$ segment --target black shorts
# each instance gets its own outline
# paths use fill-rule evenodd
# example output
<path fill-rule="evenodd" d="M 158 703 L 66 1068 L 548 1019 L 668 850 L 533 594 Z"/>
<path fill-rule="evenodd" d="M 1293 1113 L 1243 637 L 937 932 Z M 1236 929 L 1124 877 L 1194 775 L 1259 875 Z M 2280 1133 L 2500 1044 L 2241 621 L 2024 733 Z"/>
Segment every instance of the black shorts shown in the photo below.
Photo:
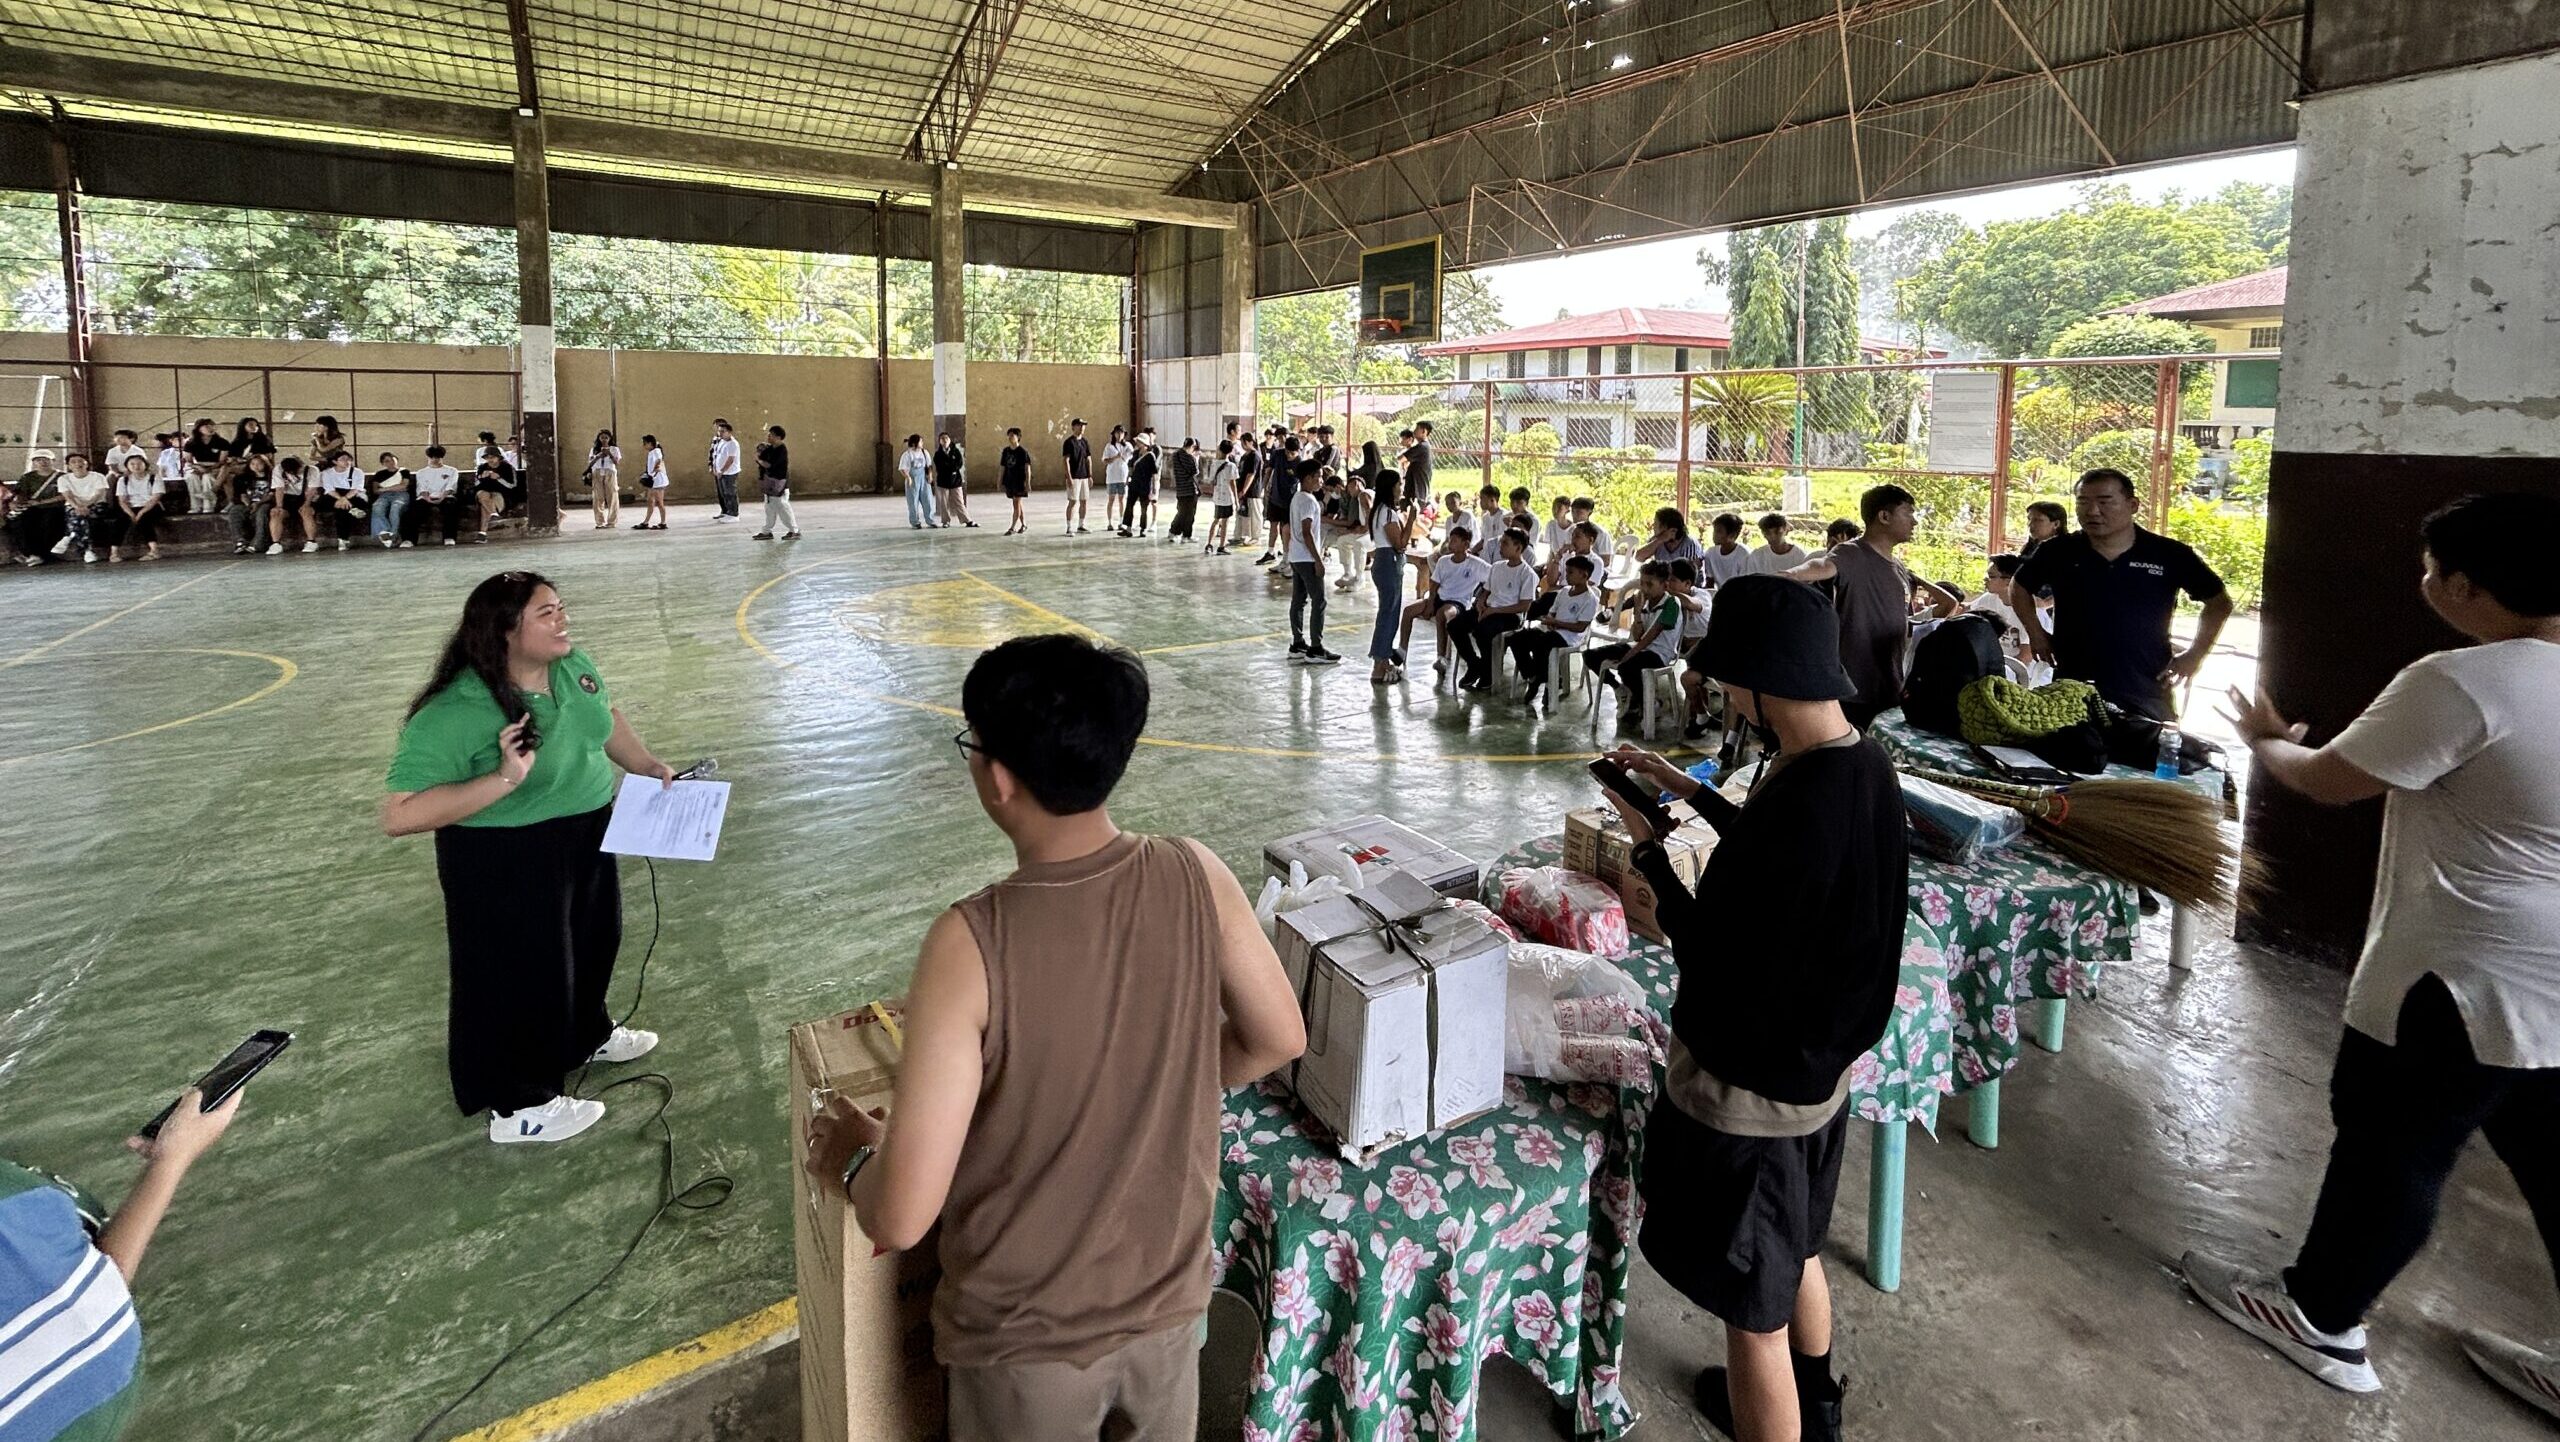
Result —
<path fill-rule="evenodd" d="M 1288 518 L 1288 508 L 1286 503 L 1277 503 L 1266 501 L 1263 508 L 1264 518 L 1271 523 L 1286 525 Z"/>
<path fill-rule="evenodd" d="M 1027 498 L 1029 488 L 1027 480 L 1006 479 L 1001 482 L 1002 493 L 1008 498 L 1017 499 Z"/>
<path fill-rule="evenodd" d="M 1213 510 L 1213 520 L 1226 520 L 1232 518 L 1236 509 L 1233 505 L 1216 505 Z"/>
<path fill-rule="evenodd" d="M 1730 1325 L 1755 1334 L 1777 1331 L 1790 1323 L 1807 1259 L 1818 1255 L 1829 1231 L 1845 1145 L 1848 1106 L 1814 1134 L 1791 1138 L 1737 1137 L 1708 1128 L 1663 1099 L 1656 1104 L 1647 1128 L 1641 1189 L 1647 1208 L 1638 1243 L 1647 1261 L 1686 1298 Z"/>

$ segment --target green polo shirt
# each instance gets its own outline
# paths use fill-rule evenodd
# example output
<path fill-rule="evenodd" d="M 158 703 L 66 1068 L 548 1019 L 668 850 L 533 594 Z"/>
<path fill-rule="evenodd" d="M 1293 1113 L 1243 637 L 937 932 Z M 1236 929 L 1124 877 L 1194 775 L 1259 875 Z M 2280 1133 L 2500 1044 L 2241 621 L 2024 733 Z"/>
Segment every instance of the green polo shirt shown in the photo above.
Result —
<path fill-rule="evenodd" d="M 498 801 L 457 824 L 470 827 L 521 826 L 588 812 L 612 804 L 618 786 L 617 771 L 603 749 L 613 727 L 610 696 L 592 660 L 575 648 L 551 666 L 549 694 L 528 694 L 526 699 L 541 742 L 527 777 Z M 435 695 L 403 727 L 385 785 L 390 793 L 410 793 L 485 776 L 499 768 L 498 732 L 506 725 L 505 713 L 483 680 L 468 670 Z"/>

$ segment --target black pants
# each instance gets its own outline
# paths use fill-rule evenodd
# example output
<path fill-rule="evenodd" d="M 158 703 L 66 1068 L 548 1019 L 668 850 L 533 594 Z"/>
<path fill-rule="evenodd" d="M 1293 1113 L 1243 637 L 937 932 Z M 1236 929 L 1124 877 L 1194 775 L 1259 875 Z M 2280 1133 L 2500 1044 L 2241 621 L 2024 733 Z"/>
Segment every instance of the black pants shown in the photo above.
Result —
<path fill-rule="evenodd" d="M 65 536 L 67 521 L 66 508 L 61 505 L 42 505 L 21 508 L 12 513 L 7 524 L 10 541 L 19 554 L 49 560 L 51 547 Z"/>
<path fill-rule="evenodd" d="M 1192 539 L 1198 499 L 1196 494 L 1177 494 L 1175 512 L 1168 530 L 1168 538 Z"/>
<path fill-rule="evenodd" d="M 437 868 L 444 895 L 451 982 L 447 1055 L 455 1102 L 464 1114 L 532 1107 L 561 1094 L 569 1071 L 583 1064 L 612 1031 L 604 1000 L 623 933 L 618 858 L 600 851 L 611 808 L 517 827 L 447 826 L 436 833 Z"/>
<path fill-rule="evenodd" d="M 459 495 L 452 495 L 440 500 L 416 499 L 403 511 L 400 526 L 400 540 L 414 544 L 422 531 L 425 518 L 432 513 L 437 519 L 442 537 L 450 540 L 458 537 L 462 515 L 463 501 Z"/>
<path fill-rule="evenodd" d="M 1321 570 L 1317 563 L 1290 561 L 1289 566 L 1292 584 L 1290 620 L 1293 641 L 1320 648 L 1327 601 Z M 1305 614 L 1312 609 L 1311 625 Z"/>
<path fill-rule="evenodd" d="M 1533 695 L 1547 684 L 1547 670 L 1550 654 L 1567 645 L 1567 638 L 1555 631 L 1544 629 L 1528 629 L 1510 637 L 1507 642 L 1512 652 L 1515 671 L 1523 678 L 1528 694 Z"/>
<path fill-rule="evenodd" d="M 2335 1334 L 2357 1325 L 2384 1289 L 2420 1250 L 2431 1232 L 2443 1187 L 2465 1142 L 2478 1130 L 2515 1177 L 2546 1247 L 2546 1263 L 2560 1256 L 2560 1136 L 2551 1120 L 2560 1110 L 2560 1069 L 2511 1069 L 2478 1063 L 2454 999 L 2440 979 L 2422 978 L 2403 1001 L 2394 1046 L 2349 1029 L 2344 1036 L 2332 1081 L 2332 1109 L 2337 1135 L 2303 1248 L 2285 1277 L 2286 1287 L 2312 1325 Z"/>
<path fill-rule="evenodd" d="M 1502 643 L 1500 638 L 1519 627 L 1521 618 L 1515 613 L 1480 617 L 1472 608 L 1463 608 L 1448 626 L 1458 654 L 1466 664 L 1466 681 L 1482 680 L 1489 677 L 1491 666 L 1491 648 Z"/>
<path fill-rule="evenodd" d="M 721 514 L 732 517 L 740 515 L 738 473 L 718 474 L 715 479 L 716 497 Z"/>

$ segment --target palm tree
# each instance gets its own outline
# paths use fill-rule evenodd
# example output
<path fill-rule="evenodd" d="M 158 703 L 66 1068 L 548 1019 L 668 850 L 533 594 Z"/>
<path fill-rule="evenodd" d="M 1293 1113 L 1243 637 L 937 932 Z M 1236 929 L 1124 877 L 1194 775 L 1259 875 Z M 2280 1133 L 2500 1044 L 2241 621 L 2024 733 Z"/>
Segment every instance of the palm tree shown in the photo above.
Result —
<path fill-rule="evenodd" d="M 1798 396 L 1796 377 L 1766 373 L 1722 373 L 1696 376 L 1692 380 L 1691 416 L 1693 425 L 1702 425 L 1710 432 L 1707 460 L 1761 460 L 1769 449 L 1768 440 L 1785 429 Z"/>

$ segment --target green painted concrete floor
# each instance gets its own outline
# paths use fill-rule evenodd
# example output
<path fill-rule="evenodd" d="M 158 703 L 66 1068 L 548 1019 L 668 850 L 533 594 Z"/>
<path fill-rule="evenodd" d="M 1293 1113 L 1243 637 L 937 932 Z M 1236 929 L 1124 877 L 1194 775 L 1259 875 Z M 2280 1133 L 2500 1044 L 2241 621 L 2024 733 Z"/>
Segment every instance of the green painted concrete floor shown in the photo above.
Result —
<path fill-rule="evenodd" d="M 1198 834 L 1254 881 L 1263 840 L 1328 819 L 1384 809 L 1483 856 L 1547 826 L 1590 789 L 1568 757 L 1594 745 L 1579 702 L 1550 722 L 1415 684 L 1380 694 L 1356 660 L 1322 673 L 1284 664 L 1286 602 L 1247 557 L 1110 537 L 908 531 L 892 502 L 812 503 L 802 542 L 763 544 L 691 507 L 665 535 L 582 530 L 542 545 L 70 567 L 7 576 L 0 695 L 0 1151 L 120 1197 L 135 1171 L 120 1141 L 199 1070 L 256 1027 L 290 1028 L 298 1039 L 188 1186 L 141 1279 L 151 1387 L 138 1438 L 404 1438 L 536 1321 L 602 1271 L 653 1206 L 657 1148 L 636 1088 L 595 1133 L 559 1148 L 495 1148 L 451 1107 L 444 1072 L 445 960 L 430 842 L 383 838 L 373 818 L 398 721 L 473 583 L 506 565 L 534 565 L 554 578 L 626 713 L 670 761 L 717 755 L 737 790 L 719 861 L 659 867 L 666 921 L 637 1022 L 665 1035 L 652 1065 L 675 1078 L 679 1179 L 717 1167 L 740 1179 L 727 1207 L 665 1222 L 615 1285 L 539 1340 L 440 1432 L 486 1423 L 767 1305 L 792 1290 L 782 1043 L 786 1026 L 898 990 L 931 915 L 1009 868 L 1009 851 L 977 810 L 950 738 L 961 676 L 980 646 L 1071 621 L 1150 654 L 1154 715 L 1115 809 L 1124 826 Z M 646 879 L 626 869 L 627 940 L 613 1004 L 625 1006 L 650 922 Z M 1329 640 L 1356 658 L 1375 610 L 1365 590 L 1337 604 Z"/>

